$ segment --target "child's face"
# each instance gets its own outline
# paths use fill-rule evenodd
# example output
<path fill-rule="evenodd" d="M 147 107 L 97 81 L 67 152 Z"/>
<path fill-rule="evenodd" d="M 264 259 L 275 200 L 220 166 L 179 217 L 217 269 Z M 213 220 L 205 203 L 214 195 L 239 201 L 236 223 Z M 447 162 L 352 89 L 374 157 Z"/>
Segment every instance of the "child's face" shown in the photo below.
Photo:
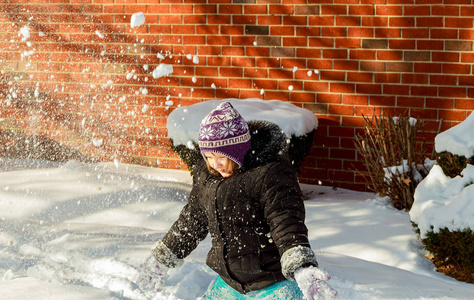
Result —
<path fill-rule="evenodd" d="M 211 168 L 212 168 L 218 172 L 224 177 L 228 177 L 232 175 L 232 173 L 228 173 L 226 170 L 229 162 L 229 158 L 221 154 L 212 152 L 205 152 L 204 155 L 206 158 Z"/>

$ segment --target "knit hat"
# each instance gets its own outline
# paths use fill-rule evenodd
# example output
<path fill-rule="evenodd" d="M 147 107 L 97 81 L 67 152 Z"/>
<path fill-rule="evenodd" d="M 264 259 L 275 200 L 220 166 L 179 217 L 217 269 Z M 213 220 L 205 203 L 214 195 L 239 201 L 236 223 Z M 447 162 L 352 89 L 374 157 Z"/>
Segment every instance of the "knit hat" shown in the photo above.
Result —
<path fill-rule="evenodd" d="M 224 155 L 234 161 L 241 167 L 243 163 L 244 157 L 250 148 L 250 135 L 247 123 L 245 121 L 229 102 L 224 102 L 206 116 L 201 122 L 198 140 L 201 153 L 204 155 L 205 152 L 214 152 Z"/>

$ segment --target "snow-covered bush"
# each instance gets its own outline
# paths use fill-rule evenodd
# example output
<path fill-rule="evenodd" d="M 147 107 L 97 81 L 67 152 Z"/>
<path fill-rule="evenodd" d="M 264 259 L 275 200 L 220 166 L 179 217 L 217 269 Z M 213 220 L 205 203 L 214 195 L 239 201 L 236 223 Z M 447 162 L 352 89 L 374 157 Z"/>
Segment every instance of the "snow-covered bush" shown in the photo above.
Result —
<path fill-rule="evenodd" d="M 356 149 L 361 156 L 366 170 L 360 173 L 369 178 L 370 188 L 381 196 L 388 196 L 391 200 L 392 205 L 399 210 L 410 210 L 413 203 L 413 194 L 417 185 L 428 173 L 430 166 L 430 161 L 426 159 L 426 151 L 424 139 L 419 141 L 420 131 L 423 127 L 422 123 L 415 119 L 407 117 L 393 117 L 381 115 L 383 116 L 364 117 L 366 124 L 364 128 L 364 134 L 357 134 L 355 142 Z"/>
<path fill-rule="evenodd" d="M 198 146 L 198 134 L 201 120 L 212 110 L 216 108 L 220 102 L 226 101 L 231 103 L 247 122 L 255 120 L 268 121 L 277 124 L 284 132 L 288 139 L 289 147 L 289 158 L 293 165 L 298 170 L 305 157 L 309 152 L 318 123 L 318 119 L 313 113 L 308 110 L 300 108 L 290 103 L 277 100 L 272 100 L 268 101 L 257 99 L 225 99 L 221 100 L 212 100 L 199 103 L 186 107 L 181 107 L 174 110 L 169 116 L 167 120 L 168 135 L 172 142 L 172 148 L 180 157 L 192 172 L 194 166 L 201 157 Z"/>
<path fill-rule="evenodd" d="M 443 161 L 433 167 L 428 175 L 418 186 L 414 194 L 415 201 L 410 212 L 410 217 L 420 236 L 422 242 L 425 247 L 433 256 L 433 261 L 440 271 L 463 281 L 474 283 L 474 235 L 473 231 L 474 225 L 474 165 L 466 163 L 461 171 L 452 172 L 449 166 L 442 166 L 447 162 Z M 442 157 L 474 157 L 474 135 L 472 131 L 474 124 L 474 114 L 470 115 L 464 122 L 438 135 L 435 139 L 435 150 L 450 154 Z"/>

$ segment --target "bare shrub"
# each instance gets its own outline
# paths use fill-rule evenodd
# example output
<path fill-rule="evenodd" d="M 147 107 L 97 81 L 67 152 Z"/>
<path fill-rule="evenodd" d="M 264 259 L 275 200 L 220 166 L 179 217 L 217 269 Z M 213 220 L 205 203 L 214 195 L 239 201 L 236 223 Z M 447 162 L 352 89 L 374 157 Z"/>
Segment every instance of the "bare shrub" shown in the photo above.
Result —
<path fill-rule="evenodd" d="M 410 210 L 414 200 L 413 195 L 416 187 L 421 180 L 427 175 L 429 170 L 425 167 L 426 153 L 424 135 L 419 133 L 423 133 L 423 125 L 420 121 L 407 117 L 389 117 L 382 115 L 380 117 L 374 116 L 371 118 L 364 116 L 365 124 L 363 134 L 356 134 L 355 146 L 358 152 L 362 157 L 366 170 L 361 172 L 370 182 L 370 188 L 381 196 L 388 196 L 391 200 L 394 207 L 400 210 Z M 420 136 L 423 138 L 419 141 Z"/>

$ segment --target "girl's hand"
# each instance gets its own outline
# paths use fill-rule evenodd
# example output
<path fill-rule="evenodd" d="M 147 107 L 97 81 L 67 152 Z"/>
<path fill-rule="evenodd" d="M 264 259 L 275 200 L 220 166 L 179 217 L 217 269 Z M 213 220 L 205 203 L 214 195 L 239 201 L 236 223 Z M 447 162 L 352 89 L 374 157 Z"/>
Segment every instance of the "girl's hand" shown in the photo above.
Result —
<path fill-rule="evenodd" d="M 331 278 L 330 274 L 327 273 L 313 266 L 296 269 L 295 275 L 295 279 L 304 296 L 307 300 L 334 299 L 337 295 L 337 291 L 325 282 Z"/>
<path fill-rule="evenodd" d="M 147 259 L 143 264 L 141 264 L 137 269 L 138 272 L 136 282 L 139 287 L 144 291 L 148 290 L 152 290 L 155 292 L 160 292 L 164 284 L 165 275 L 168 268 L 161 266 L 154 258 Z"/>

